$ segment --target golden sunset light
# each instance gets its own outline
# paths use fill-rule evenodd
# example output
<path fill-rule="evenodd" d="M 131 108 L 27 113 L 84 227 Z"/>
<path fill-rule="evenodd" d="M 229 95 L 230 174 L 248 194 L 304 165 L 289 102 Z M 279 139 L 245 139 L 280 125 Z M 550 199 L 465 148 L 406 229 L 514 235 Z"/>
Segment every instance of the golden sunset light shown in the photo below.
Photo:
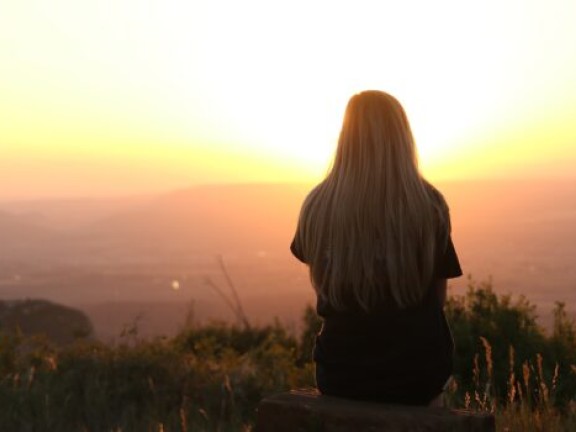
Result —
<path fill-rule="evenodd" d="M 491 1 L 475 3 L 456 1 L 357 2 L 175 1 L 60 1 L 0 2 L 0 179 L 4 185 L 0 199 L 157 192 L 202 183 L 274 182 L 311 182 L 323 176 L 330 162 L 346 101 L 355 92 L 372 87 L 390 92 L 404 104 L 414 130 L 425 175 L 435 179 L 572 175 L 572 166 L 576 161 L 576 54 L 576 2 L 559 0 L 540 2 Z"/>
<path fill-rule="evenodd" d="M 311 422 L 327 430 L 460 430 L 463 425 L 485 431 L 576 431 L 576 0 L 0 0 L 0 359 L 0 430 L 115 431 L 308 431 Z"/>

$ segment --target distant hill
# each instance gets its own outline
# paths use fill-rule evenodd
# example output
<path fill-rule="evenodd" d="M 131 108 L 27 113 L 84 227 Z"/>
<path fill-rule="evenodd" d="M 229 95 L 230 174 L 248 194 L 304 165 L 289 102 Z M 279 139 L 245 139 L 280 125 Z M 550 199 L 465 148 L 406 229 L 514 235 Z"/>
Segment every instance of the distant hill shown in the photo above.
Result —
<path fill-rule="evenodd" d="M 0 253 L 5 257 L 9 255 L 8 246 L 28 247 L 31 254 L 45 254 L 46 258 L 95 259 L 102 256 L 117 260 L 127 257 L 156 257 L 174 254 L 256 253 L 260 251 L 285 250 L 295 228 L 300 206 L 311 186 L 288 184 L 250 184 L 246 185 L 207 185 L 194 187 L 143 200 L 126 200 L 133 205 L 111 203 L 107 213 L 104 206 L 93 209 L 98 218 L 88 216 L 89 205 L 65 203 L 61 213 L 68 209 L 83 209 L 85 221 L 93 221 L 80 225 L 73 225 L 67 230 L 54 221 L 54 227 L 39 224 L 27 218 L 7 213 L 0 208 Z M 468 249 L 490 248 L 495 236 L 524 246 L 545 244 L 548 248 L 564 243 L 567 237 L 576 234 L 576 181 L 463 181 L 436 184 L 448 200 L 451 209 L 454 237 Z M 57 213 L 54 206 L 49 207 L 52 221 Z M 41 208 L 35 207 L 36 220 L 41 219 Z M 561 235 L 556 232 L 560 227 L 564 230 Z"/>
<path fill-rule="evenodd" d="M 0 209 L 0 259 L 7 259 L 16 257 L 20 258 L 24 257 L 33 258 L 28 254 L 32 253 L 35 256 L 43 250 L 45 245 L 52 239 L 54 239 L 59 234 L 52 229 L 42 226 L 42 218 L 41 214 L 26 215 L 16 215 Z"/>
<path fill-rule="evenodd" d="M 295 185 L 275 185 L 200 186 L 168 194 L 160 197 L 148 206 L 134 211 L 118 214 L 93 225 L 93 234 L 100 238 L 114 239 L 117 245 L 125 247 L 127 251 L 143 251 L 205 253 L 207 254 L 266 250 L 284 248 L 297 219 L 299 207 L 307 191 L 307 187 Z"/>
<path fill-rule="evenodd" d="M 133 196 L 107 198 L 103 197 L 97 198 L 63 198 L 32 200 L 21 200 L 0 202 L 0 209 L 13 215 L 23 220 L 34 221 L 36 225 L 54 230 L 70 231 L 83 228 L 110 215 L 115 214 L 147 204 L 157 196 L 137 195 Z"/>
<path fill-rule="evenodd" d="M 299 302 L 311 302 L 313 295 L 306 269 L 291 256 L 288 247 L 295 230 L 299 209 L 312 185 L 278 184 L 251 184 L 247 185 L 203 185 L 144 199 L 92 203 L 84 207 L 79 200 L 71 204 L 45 203 L 49 217 L 44 217 L 40 203 L 18 208 L 0 206 L 0 298 L 45 297 L 70 304 L 147 303 L 197 301 L 198 305 L 216 305 L 198 316 L 218 317 L 226 307 L 220 297 L 204 280 L 210 276 L 221 288 L 227 285 L 214 256 L 223 255 L 231 275 L 249 311 L 264 317 L 282 316 L 289 321 L 297 314 Z M 466 181 L 437 183 L 450 205 L 453 238 L 465 273 L 483 281 L 493 276 L 496 291 L 527 295 L 545 311 L 551 309 L 555 301 L 565 301 L 570 309 L 576 299 L 576 180 L 554 181 Z M 468 283 L 466 277 L 450 282 L 453 292 L 464 292 Z M 103 308 L 90 310 L 101 324 L 109 320 Z M 119 305 L 115 320 L 123 324 L 125 317 Z M 170 287 L 174 279 L 182 283 L 178 293 Z M 175 324 L 183 319 L 184 310 L 180 307 Z M 61 222 L 73 219 L 79 222 L 68 225 Z M 67 211 L 76 212 L 66 220 Z M 131 315 L 140 306 L 129 309 Z"/>
<path fill-rule="evenodd" d="M 91 322 L 85 314 L 78 310 L 43 300 L 28 300 L 0 301 L 0 330 L 6 332 L 20 332 L 24 335 L 31 336 L 44 336 L 50 341 L 58 345 L 65 345 L 73 342 L 79 338 L 93 337 L 94 333 Z"/>
<path fill-rule="evenodd" d="M 24 227 L 15 231 L 13 237 L 27 246 L 30 254 L 44 254 L 47 260 L 70 261 L 86 261 L 104 259 L 132 261 L 136 258 L 151 259 L 177 254 L 194 254 L 207 255 L 267 251 L 285 249 L 296 223 L 299 207 L 310 187 L 303 185 L 277 184 L 263 185 L 249 185 L 199 186 L 165 194 L 152 199 L 134 201 L 134 205 L 118 209 L 117 202 L 106 215 L 99 207 L 99 219 L 83 225 L 74 225 L 67 229 L 62 229 L 61 224 L 54 223 L 61 228 L 55 241 L 51 242 L 50 249 L 46 249 L 47 234 L 37 235 L 40 229 L 27 231 Z M 14 231 L 12 221 L 0 219 L 0 230 Z M 55 215 L 54 207 L 50 206 L 50 214 Z M 86 220 L 91 219 L 84 214 Z"/>

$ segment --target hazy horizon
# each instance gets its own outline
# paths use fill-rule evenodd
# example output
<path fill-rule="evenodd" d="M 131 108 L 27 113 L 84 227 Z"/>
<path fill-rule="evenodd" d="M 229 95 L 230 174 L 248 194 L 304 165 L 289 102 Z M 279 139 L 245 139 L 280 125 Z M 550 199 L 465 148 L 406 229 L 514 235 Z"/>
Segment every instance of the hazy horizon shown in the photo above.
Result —
<path fill-rule="evenodd" d="M 0 253 L 0 299 L 42 298 L 82 308 L 89 313 L 99 331 L 111 335 L 118 334 L 122 326 L 141 312 L 146 316 L 144 330 L 151 334 L 169 332 L 181 324 L 191 303 L 195 304 L 197 319 L 235 319 L 216 291 L 206 282 L 208 278 L 225 290 L 226 284 L 217 257 L 222 256 L 250 317 L 257 322 L 269 322 L 278 316 L 283 322 L 297 323 L 305 305 L 315 300 L 305 267 L 291 256 L 288 247 L 295 228 L 299 209 L 310 184 L 205 185 L 181 189 L 163 194 L 127 199 L 31 201 L 0 203 L 0 235 L 4 241 Z M 544 323 L 548 323 L 554 302 L 563 300 L 572 315 L 576 301 L 576 246 L 573 241 L 576 235 L 576 181 L 493 181 L 436 182 L 450 205 L 454 240 L 464 272 L 479 282 L 493 279 L 496 292 L 524 295 L 537 306 Z M 469 281 L 464 277 L 449 282 L 453 294 L 464 294 Z"/>
<path fill-rule="evenodd" d="M 576 50 L 576 2 L 557 0 L 522 4 L 494 0 L 472 3 L 455 0 L 386 2 L 314 2 L 295 0 L 288 2 L 214 0 L 182 1 L 117 0 L 112 3 L 63 0 L 55 3 L 0 1 L 0 240 L 0 298 L 43 295 L 57 301 L 96 305 L 138 301 L 183 303 L 196 299 L 199 311 L 222 314 L 222 303 L 205 282 L 207 275 L 224 283 L 214 257 L 224 255 L 236 283 L 244 290 L 254 314 L 272 319 L 274 312 L 289 320 L 313 296 L 305 270 L 287 251 L 301 203 L 309 189 L 324 177 L 334 152 L 346 103 L 354 93 L 375 88 L 396 96 L 405 109 L 413 131 L 423 175 L 444 192 L 451 208 L 455 241 L 466 272 L 483 281 L 493 274 L 497 290 L 523 293 L 548 310 L 555 300 L 576 304 L 576 245 L 576 170 Z M 181 316 L 166 307 L 158 323 Z M 467 283 L 465 277 L 453 282 L 454 292 L 463 292 Z M 98 310 L 101 325 L 114 319 Z"/>
<path fill-rule="evenodd" d="M 6 190 L 0 191 L 0 205 L 24 202 L 85 201 L 100 201 L 105 200 L 117 201 L 139 199 L 151 199 L 157 196 L 200 187 L 223 186 L 294 185 L 299 185 L 311 188 L 323 179 L 322 175 L 315 180 L 257 181 L 215 182 L 189 183 L 185 182 L 170 186 L 153 188 L 149 190 L 120 191 L 98 192 L 87 191 L 83 193 L 69 194 L 56 192 L 51 194 L 34 193 L 23 195 L 6 194 Z M 487 175 L 483 176 L 441 179 L 425 178 L 433 184 L 476 183 L 523 183 L 527 182 L 548 184 L 553 183 L 569 183 L 576 182 L 576 172 L 570 174 L 519 176 L 494 176 Z"/>

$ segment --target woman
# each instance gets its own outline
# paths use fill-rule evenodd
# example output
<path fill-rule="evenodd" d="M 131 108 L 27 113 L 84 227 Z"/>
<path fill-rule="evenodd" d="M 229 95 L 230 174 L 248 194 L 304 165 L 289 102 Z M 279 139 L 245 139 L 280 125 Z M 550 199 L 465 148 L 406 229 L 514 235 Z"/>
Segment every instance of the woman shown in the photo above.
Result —
<path fill-rule="evenodd" d="M 323 327 L 317 338 L 314 352 L 317 384 L 323 394 L 360 399 L 419 405 L 428 404 L 440 394 L 452 371 L 453 341 L 442 310 L 446 294 L 446 280 L 463 274 L 451 240 L 448 208 L 442 195 L 422 177 L 418 170 L 415 146 L 408 120 L 399 102 L 389 94 L 378 91 L 366 91 L 353 96 L 348 103 L 332 168 L 325 179 L 311 191 L 302 206 L 297 231 L 291 246 L 292 254 L 309 266 L 312 283 L 317 295 L 317 312 L 324 320 Z"/>

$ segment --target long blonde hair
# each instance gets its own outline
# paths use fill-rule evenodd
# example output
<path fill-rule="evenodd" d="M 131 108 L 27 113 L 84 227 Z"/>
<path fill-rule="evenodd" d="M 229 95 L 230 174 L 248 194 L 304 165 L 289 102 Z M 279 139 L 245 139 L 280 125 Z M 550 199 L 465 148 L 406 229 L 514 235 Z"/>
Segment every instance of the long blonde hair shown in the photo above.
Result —
<path fill-rule="evenodd" d="M 448 210 L 442 195 L 423 179 L 418 169 L 416 149 L 408 120 L 400 103 L 389 94 L 378 91 L 366 91 L 352 96 L 347 106 L 332 168 L 324 180 L 310 192 L 301 209 L 296 241 L 310 269 L 311 280 L 318 295 L 323 296 L 335 309 L 345 309 L 353 298 L 362 309 L 369 311 L 379 301 L 392 301 L 400 307 L 407 307 L 421 301 L 434 276 L 436 242 L 447 240 L 438 237 L 438 232 L 449 232 Z"/>

